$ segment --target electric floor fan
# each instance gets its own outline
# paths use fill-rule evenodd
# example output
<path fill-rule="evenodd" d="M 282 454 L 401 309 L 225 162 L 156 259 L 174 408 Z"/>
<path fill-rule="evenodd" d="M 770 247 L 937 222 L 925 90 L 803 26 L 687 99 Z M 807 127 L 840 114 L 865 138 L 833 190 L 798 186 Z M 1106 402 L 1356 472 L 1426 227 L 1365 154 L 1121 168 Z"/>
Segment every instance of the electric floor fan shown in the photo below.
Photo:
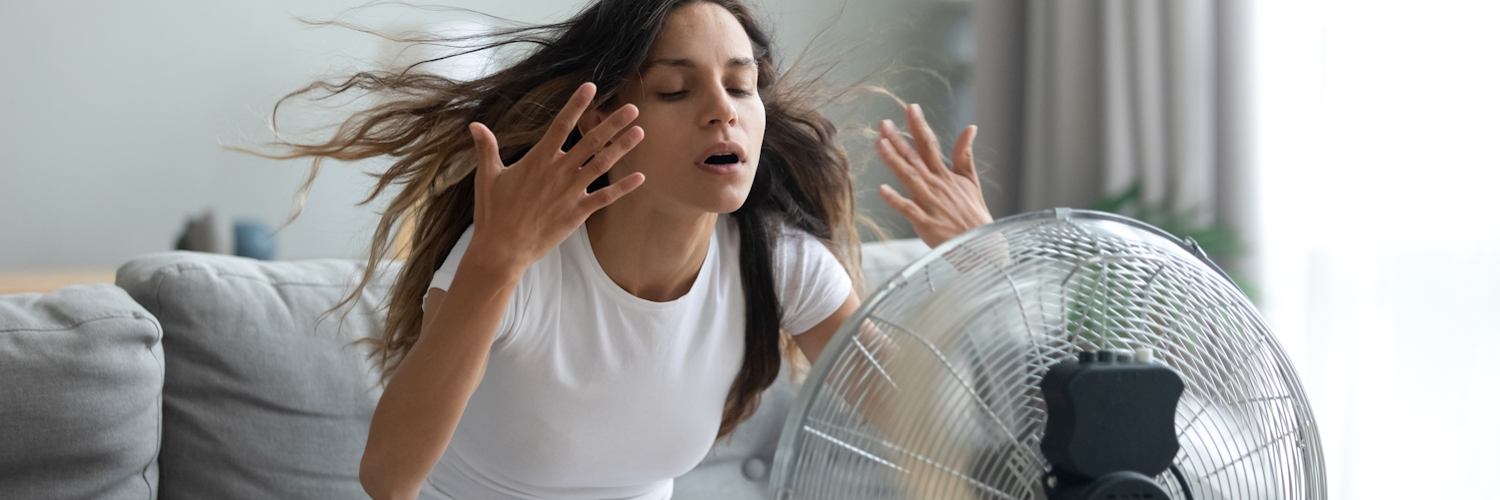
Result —
<path fill-rule="evenodd" d="M 1055 209 L 1010 217 L 961 235 L 923 256 L 876 290 L 835 336 L 806 379 L 784 429 L 772 471 L 771 492 L 775 499 L 1324 499 L 1327 493 L 1316 424 L 1296 373 L 1275 338 L 1241 290 L 1189 240 L 1185 242 L 1139 221 L 1101 212 Z"/>

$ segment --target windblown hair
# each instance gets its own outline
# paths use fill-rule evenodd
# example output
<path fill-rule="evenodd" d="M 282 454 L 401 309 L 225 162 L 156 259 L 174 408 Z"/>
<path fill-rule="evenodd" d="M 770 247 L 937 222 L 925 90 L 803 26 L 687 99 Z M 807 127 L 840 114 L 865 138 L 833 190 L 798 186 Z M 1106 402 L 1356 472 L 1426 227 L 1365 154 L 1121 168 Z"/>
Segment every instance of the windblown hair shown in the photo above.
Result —
<path fill-rule="evenodd" d="M 638 73 L 672 9 L 696 2 L 714 3 L 729 11 L 749 35 L 759 73 L 758 88 L 767 116 L 759 167 L 746 203 L 732 214 L 740 235 L 740 267 L 746 305 L 745 358 L 725 403 L 719 433 L 721 439 L 756 411 L 760 395 L 778 377 L 784 353 L 790 360 L 796 346 L 780 328 L 781 307 L 772 278 L 774 252 L 781 226 L 800 228 L 826 242 L 855 282 L 856 290 L 862 290 L 858 233 L 855 226 L 852 174 L 847 154 L 836 140 L 836 126 L 815 108 L 835 92 L 826 92 L 822 75 L 791 79 L 795 67 L 778 74 L 770 42 L 745 5 L 736 0 L 598 0 L 569 20 L 554 24 L 499 29 L 479 36 L 390 38 L 402 42 L 465 47 L 446 58 L 473 52 L 535 46 L 519 62 L 472 81 L 457 80 L 421 71 L 422 62 L 400 70 L 365 71 L 313 83 L 282 98 L 276 109 L 291 99 L 325 100 L 340 95 L 375 95 L 381 103 L 349 115 L 326 142 L 298 143 L 276 139 L 282 153 L 256 153 L 276 159 L 313 158 L 313 169 L 299 192 L 304 197 L 323 160 L 356 161 L 380 156 L 394 159 L 362 206 L 390 189 L 398 190 L 376 228 L 364 274 L 358 286 L 334 310 L 358 299 L 382 260 L 393 251 L 393 228 L 410 223 L 411 232 L 407 257 L 392 288 L 383 332 L 373 339 L 375 359 L 388 378 L 420 336 L 423 323 L 423 297 L 435 273 L 474 218 L 476 157 L 467 124 L 476 120 L 494 130 L 503 162 L 513 164 L 538 142 L 574 90 L 586 81 L 599 87 L 592 107 L 608 111 L 620 105 L 615 93 Z M 608 184 L 607 174 L 590 186 L 591 191 Z M 333 20 L 325 23 L 369 31 Z M 567 147 L 580 136 L 576 128 Z"/>

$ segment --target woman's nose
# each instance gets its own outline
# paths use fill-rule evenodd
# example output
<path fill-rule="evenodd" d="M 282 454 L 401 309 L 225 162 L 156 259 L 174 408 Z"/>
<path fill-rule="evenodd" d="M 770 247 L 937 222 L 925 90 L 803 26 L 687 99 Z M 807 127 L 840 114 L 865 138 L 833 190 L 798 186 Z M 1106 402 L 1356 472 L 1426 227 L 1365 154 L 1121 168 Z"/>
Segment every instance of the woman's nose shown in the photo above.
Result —
<path fill-rule="evenodd" d="M 737 119 L 737 111 L 726 89 L 718 89 L 708 104 L 705 117 L 703 121 L 706 126 L 711 126 L 721 124 L 732 125 L 736 123 Z"/>

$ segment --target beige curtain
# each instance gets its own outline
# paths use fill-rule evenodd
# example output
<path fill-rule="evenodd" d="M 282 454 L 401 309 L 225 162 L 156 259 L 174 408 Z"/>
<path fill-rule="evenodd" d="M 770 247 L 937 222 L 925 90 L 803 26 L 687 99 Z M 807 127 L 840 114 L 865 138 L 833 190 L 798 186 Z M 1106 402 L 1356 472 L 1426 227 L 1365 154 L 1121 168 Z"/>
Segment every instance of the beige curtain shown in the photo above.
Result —
<path fill-rule="evenodd" d="M 1244 0 L 991 0 L 974 2 L 978 46 L 974 78 L 976 116 L 981 132 L 975 153 L 989 170 L 988 202 L 997 216 L 1059 206 L 1083 208 L 1139 182 L 1146 202 L 1164 203 L 1181 210 L 1198 208 L 1204 223 L 1218 221 L 1239 231 L 1243 239 L 1252 241 L 1254 188 L 1249 169 L 1249 105 L 1246 89 L 1247 7 Z M 1228 264 L 1248 271 L 1249 261 Z"/>

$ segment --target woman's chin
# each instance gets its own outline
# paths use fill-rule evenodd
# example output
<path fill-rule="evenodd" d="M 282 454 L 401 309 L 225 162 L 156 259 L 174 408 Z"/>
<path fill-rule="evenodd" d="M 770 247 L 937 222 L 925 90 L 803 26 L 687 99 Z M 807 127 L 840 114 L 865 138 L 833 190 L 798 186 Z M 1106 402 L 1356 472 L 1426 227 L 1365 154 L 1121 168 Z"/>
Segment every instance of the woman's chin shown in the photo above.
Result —
<path fill-rule="evenodd" d="M 739 210 L 746 202 L 750 189 L 750 183 L 683 183 L 670 186 L 650 186 L 650 177 L 648 173 L 647 185 L 643 186 L 642 191 L 647 187 L 656 187 L 650 194 L 651 198 L 660 200 L 681 209 L 686 209 L 692 212 L 727 214 Z"/>
<path fill-rule="evenodd" d="M 743 206 L 748 194 L 748 189 L 722 189 L 717 192 L 701 192 L 697 195 L 694 206 L 702 207 L 703 212 L 720 213 L 731 213 Z"/>
<path fill-rule="evenodd" d="M 740 199 L 717 204 L 714 208 L 707 211 L 722 214 L 729 214 L 739 210 L 744 206 L 744 198 L 740 198 Z"/>

